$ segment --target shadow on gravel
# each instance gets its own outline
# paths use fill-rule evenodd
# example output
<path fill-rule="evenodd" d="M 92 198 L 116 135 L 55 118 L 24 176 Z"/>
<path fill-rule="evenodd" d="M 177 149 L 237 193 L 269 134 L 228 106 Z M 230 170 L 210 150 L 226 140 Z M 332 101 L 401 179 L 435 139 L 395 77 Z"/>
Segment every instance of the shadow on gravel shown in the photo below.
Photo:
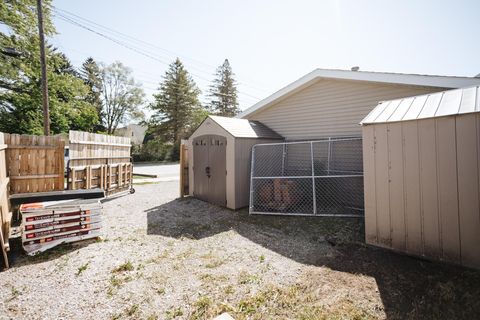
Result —
<path fill-rule="evenodd" d="M 35 256 L 30 256 L 26 255 L 22 248 L 21 243 L 21 238 L 15 238 L 10 240 L 11 249 L 9 253 L 10 266 L 15 268 L 25 266 L 58 259 L 67 254 L 71 252 L 76 251 L 95 242 L 95 239 L 90 239 L 74 243 L 69 243 L 63 244 L 46 251 Z"/>
<path fill-rule="evenodd" d="M 234 211 L 214 206 L 192 198 L 172 201 L 146 210 L 148 223 L 147 234 L 178 238 L 200 239 L 231 230 L 264 247 L 303 264 L 317 266 L 324 266 L 334 270 L 373 277 L 376 281 L 388 319 L 471 319 L 477 317 L 480 310 L 480 272 L 464 268 L 426 261 L 364 245 L 364 227 L 362 219 L 350 218 L 289 217 L 267 216 L 250 216 L 246 210 Z M 313 271 L 309 278 L 314 288 L 316 282 L 321 286 L 323 274 Z M 331 254 L 333 248 L 335 254 Z"/>

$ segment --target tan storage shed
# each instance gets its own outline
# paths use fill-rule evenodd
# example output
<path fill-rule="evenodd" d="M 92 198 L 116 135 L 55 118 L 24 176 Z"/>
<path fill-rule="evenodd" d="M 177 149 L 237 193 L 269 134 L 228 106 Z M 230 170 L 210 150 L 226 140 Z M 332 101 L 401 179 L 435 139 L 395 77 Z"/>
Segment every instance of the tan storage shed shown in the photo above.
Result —
<path fill-rule="evenodd" d="M 382 102 L 362 121 L 363 139 L 366 241 L 370 244 L 436 260 L 441 260 L 460 264 L 471 267 L 480 268 L 480 89 L 476 86 L 407 98 Z"/>
<path fill-rule="evenodd" d="M 244 119 L 231 118 L 216 116 L 208 116 L 188 139 L 189 153 L 189 175 L 190 195 L 205 201 L 232 209 L 237 209 L 248 206 L 249 200 L 251 152 L 252 146 L 256 144 L 283 141 L 282 137 L 258 121 L 251 121 Z"/>

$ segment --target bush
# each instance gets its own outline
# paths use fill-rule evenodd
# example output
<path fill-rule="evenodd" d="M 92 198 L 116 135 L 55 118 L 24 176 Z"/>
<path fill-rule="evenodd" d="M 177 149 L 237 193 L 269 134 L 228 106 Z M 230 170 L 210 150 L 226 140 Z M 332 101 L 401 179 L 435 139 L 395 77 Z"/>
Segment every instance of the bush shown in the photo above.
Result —
<path fill-rule="evenodd" d="M 141 145 L 136 145 L 132 147 L 132 156 L 134 162 L 149 161 L 170 161 L 177 160 L 178 156 L 172 156 L 174 153 L 174 146 L 170 143 L 166 143 L 156 139 L 152 139 Z"/>

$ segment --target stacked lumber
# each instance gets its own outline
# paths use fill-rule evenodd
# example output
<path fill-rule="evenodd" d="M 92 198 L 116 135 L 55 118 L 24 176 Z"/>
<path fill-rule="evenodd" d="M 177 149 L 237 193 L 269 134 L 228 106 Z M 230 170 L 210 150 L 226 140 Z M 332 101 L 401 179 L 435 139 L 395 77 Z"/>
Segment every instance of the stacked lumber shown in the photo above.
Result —
<path fill-rule="evenodd" d="M 71 200 L 53 201 L 24 204 L 20 205 L 20 211 L 22 215 L 22 246 L 28 255 L 34 255 L 54 247 L 63 243 L 67 243 L 99 237 L 101 232 L 102 222 L 102 207 L 98 199 L 75 199 Z"/>

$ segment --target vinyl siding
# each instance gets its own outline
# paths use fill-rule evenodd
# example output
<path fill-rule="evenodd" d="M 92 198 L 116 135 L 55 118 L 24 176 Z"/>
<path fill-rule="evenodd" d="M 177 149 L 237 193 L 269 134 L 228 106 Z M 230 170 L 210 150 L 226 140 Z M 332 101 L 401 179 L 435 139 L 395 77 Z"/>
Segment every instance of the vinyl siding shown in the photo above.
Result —
<path fill-rule="evenodd" d="M 247 119 L 259 121 L 289 140 L 309 140 L 335 136 L 361 136 L 361 129 L 359 122 L 381 101 L 446 90 L 443 88 L 439 88 L 383 84 L 360 81 L 342 80 L 331 80 L 321 79 L 302 90 L 264 109 L 246 116 Z"/>

